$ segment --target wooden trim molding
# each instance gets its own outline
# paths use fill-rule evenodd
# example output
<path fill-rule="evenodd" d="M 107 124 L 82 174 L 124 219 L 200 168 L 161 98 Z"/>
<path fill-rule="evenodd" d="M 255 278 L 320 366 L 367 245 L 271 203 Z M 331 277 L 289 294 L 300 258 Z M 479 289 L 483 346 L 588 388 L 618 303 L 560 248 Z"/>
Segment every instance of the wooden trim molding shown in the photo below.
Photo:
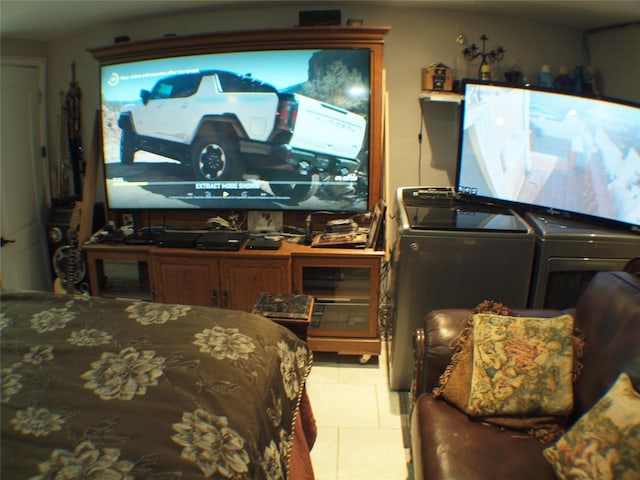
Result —
<path fill-rule="evenodd" d="M 200 54 L 233 51 L 265 50 L 286 47 L 306 48 L 370 47 L 383 44 L 385 35 L 391 30 L 389 26 L 366 26 L 356 27 L 323 26 L 319 27 L 299 27 L 284 29 L 271 29 L 212 33 L 177 36 L 170 36 L 135 42 L 125 42 L 107 46 L 87 49 L 100 63 L 106 65 L 122 62 L 176 56 L 183 54 Z"/>

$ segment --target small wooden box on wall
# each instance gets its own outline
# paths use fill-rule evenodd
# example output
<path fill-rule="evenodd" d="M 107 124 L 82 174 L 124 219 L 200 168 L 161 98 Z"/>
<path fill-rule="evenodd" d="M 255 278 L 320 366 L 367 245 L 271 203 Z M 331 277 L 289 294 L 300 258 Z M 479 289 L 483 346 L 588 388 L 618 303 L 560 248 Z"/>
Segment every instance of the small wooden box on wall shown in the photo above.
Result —
<path fill-rule="evenodd" d="M 422 90 L 447 91 L 453 91 L 453 73 L 451 68 L 441 63 L 438 63 L 422 69 Z"/>

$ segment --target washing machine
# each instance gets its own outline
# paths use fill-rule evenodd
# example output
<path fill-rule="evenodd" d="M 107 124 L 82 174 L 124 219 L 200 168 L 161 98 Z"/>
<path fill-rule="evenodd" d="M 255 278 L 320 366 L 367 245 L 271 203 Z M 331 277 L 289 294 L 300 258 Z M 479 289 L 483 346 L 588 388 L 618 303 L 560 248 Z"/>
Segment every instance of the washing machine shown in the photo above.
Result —
<path fill-rule="evenodd" d="M 446 189 L 423 187 L 404 187 L 397 190 L 395 217 L 397 231 L 392 254 L 394 311 L 391 321 L 391 333 L 387 341 L 391 388 L 395 390 L 409 390 L 413 373 L 412 333 L 429 311 L 442 308 L 473 308 L 485 300 L 499 301 L 511 308 L 524 308 L 527 304 L 532 268 L 535 240 L 532 228 L 516 213 L 510 209 L 461 201 Z"/>

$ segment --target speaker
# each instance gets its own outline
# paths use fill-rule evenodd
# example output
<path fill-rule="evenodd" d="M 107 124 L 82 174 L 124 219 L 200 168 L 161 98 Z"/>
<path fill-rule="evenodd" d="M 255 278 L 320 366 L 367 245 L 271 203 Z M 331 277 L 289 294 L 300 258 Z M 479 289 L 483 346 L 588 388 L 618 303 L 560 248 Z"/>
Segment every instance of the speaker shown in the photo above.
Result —
<path fill-rule="evenodd" d="M 341 25 L 341 10 L 308 10 L 308 11 L 299 11 L 299 26 L 337 26 Z"/>
<path fill-rule="evenodd" d="M 68 291 L 73 290 L 88 294 L 90 290 L 86 262 L 83 252 L 79 250 L 78 239 L 79 205 L 75 200 L 56 204 L 49 209 L 47 217 L 47 235 L 53 280 L 59 279 L 64 290 Z M 95 204 L 94 209 L 92 231 L 96 231 L 105 224 L 104 204 Z"/>

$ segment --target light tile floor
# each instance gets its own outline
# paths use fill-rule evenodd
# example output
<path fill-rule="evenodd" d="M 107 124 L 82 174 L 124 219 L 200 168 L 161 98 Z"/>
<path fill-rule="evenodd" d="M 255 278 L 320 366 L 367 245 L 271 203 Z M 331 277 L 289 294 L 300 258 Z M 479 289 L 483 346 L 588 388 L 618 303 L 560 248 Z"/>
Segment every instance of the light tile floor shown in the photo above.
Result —
<path fill-rule="evenodd" d="M 380 357 L 372 357 L 368 363 L 361 365 L 359 356 L 341 356 L 329 353 L 315 353 L 313 367 L 307 383 L 308 392 L 318 428 L 318 436 L 311 453 L 314 471 L 317 480 L 402 480 L 409 478 L 407 464 L 408 452 L 404 449 L 401 413 L 401 394 L 389 390 L 386 359 L 384 351 Z"/>

